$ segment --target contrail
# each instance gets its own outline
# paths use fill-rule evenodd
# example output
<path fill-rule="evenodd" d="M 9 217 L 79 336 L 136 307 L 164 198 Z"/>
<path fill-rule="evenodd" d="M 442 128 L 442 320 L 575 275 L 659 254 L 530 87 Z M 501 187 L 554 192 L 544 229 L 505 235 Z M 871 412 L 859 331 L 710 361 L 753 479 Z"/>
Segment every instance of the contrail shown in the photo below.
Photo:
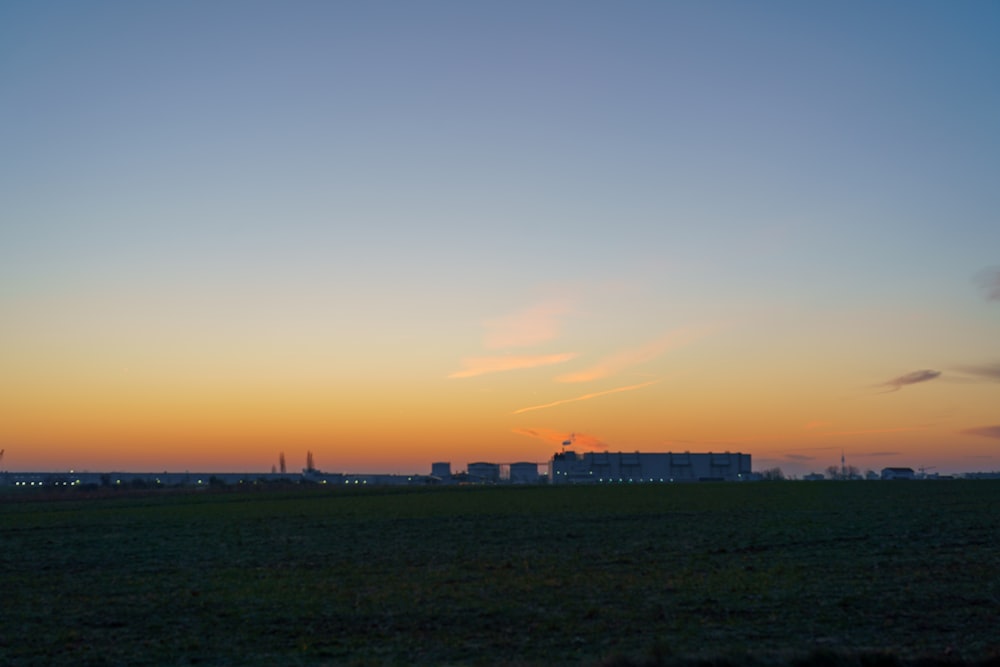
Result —
<path fill-rule="evenodd" d="M 523 408 L 513 411 L 512 414 L 520 414 L 526 412 L 549 408 L 568 403 L 587 400 L 611 394 L 640 389 L 657 383 L 660 380 L 653 380 L 638 384 L 620 387 L 604 391 L 587 394 L 577 397 L 559 400 L 551 403 Z"/>
<path fill-rule="evenodd" d="M 500 356 L 471 358 L 463 360 L 465 368 L 450 374 L 448 378 L 467 378 L 485 374 L 512 370 L 533 368 L 541 366 L 563 363 L 576 357 L 576 353 L 563 353 L 559 354 L 524 356 Z"/>

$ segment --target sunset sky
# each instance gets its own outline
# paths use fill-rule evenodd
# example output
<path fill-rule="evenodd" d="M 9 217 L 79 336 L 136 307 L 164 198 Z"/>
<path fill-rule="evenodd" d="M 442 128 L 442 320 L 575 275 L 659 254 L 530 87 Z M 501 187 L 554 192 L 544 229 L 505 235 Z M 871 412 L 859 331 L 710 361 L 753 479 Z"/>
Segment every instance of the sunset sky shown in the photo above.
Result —
<path fill-rule="evenodd" d="M 1000 2 L 589 2 L 25 1 L 0 3 L 0 445 L 3 470 L 270 470 L 284 451 L 290 468 L 302 468 L 308 450 L 325 472 L 429 472 L 431 463 L 546 461 L 572 433 L 578 450 L 745 451 L 758 470 L 777 466 L 796 476 L 846 461 L 864 471 L 894 465 L 948 472 L 1000 469 Z"/>

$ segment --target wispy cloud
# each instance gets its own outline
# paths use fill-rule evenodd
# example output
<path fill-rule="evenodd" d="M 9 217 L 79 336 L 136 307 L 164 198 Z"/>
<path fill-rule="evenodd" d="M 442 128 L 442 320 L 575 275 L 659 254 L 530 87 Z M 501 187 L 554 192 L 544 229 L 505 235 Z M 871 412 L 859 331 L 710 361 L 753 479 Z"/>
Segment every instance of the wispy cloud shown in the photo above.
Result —
<path fill-rule="evenodd" d="M 994 267 L 982 270 L 977 276 L 976 280 L 980 287 L 984 292 L 987 300 L 994 301 L 1000 301 L 1000 268 Z"/>
<path fill-rule="evenodd" d="M 484 346 L 491 350 L 533 346 L 555 339 L 560 334 L 561 318 L 571 312 L 570 303 L 562 301 L 547 301 L 506 316 L 489 320 L 484 323 L 486 330 L 484 338 Z"/>
<path fill-rule="evenodd" d="M 1000 363 L 991 364 L 964 366 L 957 367 L 957 371 L 983 378 L 987 380 L 1000 382 Z"/>
<path fill-rule="evenodd" d="M 705 335 L 705 330 L 697 329 L 680 329 L 640 346 L 620 351 L 601 360 L 596 364 L 584 370 L 558 376 L 555 381 L 566 383 L 574 383 L 585 382 L 609 377 L 626 369 L 652 360 L 658 357 L 668 350 L 687 344 Z"/>
<path fill-rule="evenodd" d="M 884 393 L 897 391 L 906 386 L 934 380 L 943 374 L 939 371 L 927 369 L 923 369 L 906 374 L 892 379 L 877 386 L 882 387 L 889 387 Z"/>
<path fill-rule="evenodd" d="M 753 437 L 730 439 L 674 439 L 662 441 L 662 447 L 672 448 L 676 447 L 689 451 L 692 446 L 713 448 L 720 447 L 739 447 L 744 445 L 762 442 L 773 443 L 776 439 L 767 435 L 760 437 Z"/>
<path fill-rule="evenodd" d="M 591 435 L 582 433 L 569 433 L 542 428 L 514 428 L 511 432 L 522 435 L 542 440 L 547 443 L 558 446 L 567 440 L 571 440 L 574 448 L 580 449 L 605 450 L 609 448 L 608 444 Z"/>
<path fill-rule="evenodd" d="M 960 432 L 965 435 L 972 435 L 997 439 L 1000 439 L 1000 425 L 995 425 L 993 426 L 986 426 L 966 429 Z"/>
<path fill-rule="evenodd" d="M 519 414 L 531 411 L 540 410 L 575 402 L 588 400 L 612 394 L 637 390 L 657 383 L 660 380 L 651 380 L 643 383 L 615 388 L 603 391 L 591 393 L 571 398 L 559 400 L 545 404 L 527 407 L 516 410 L 511 414 Z"/>
<path fill-rule="evenodd" d="M 462 361 L 463 368 L 450 374 L 448 378 L 467 378 L 485 374 L 552 365 L 566 362 L 576 357 L 576 353 L 556 353 L 558 354 L 535 355 L 505 355 L 467 358 Z"/>
<path fill-rule="evenodd" d="M 814 429 L 829 427 L 832 423 L 828 421 L 818 420 L 814 420 L 805 424 L 804 427 L 805 430 L 816 430 Z"/>
<path fill-rule="evenodd" d="M 843 436 L 866 435 L 903 432 L 910 432 L 927 430 L 930 426 L 917 426 L 913 427 L 905 427 L 883 428 L 825 432 L 816 434 L 819 436 Z"/>

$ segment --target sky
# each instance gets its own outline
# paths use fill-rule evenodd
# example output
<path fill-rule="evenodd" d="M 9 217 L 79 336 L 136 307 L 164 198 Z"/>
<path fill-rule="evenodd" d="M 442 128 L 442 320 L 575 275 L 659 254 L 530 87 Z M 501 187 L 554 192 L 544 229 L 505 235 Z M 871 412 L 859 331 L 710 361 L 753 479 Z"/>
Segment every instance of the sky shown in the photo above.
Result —
<path fill-rule="evenodd" d="M 570 438 L 577 450 L 751 453 L 754 467 L 800 475 L 846 461 L 862 470 L 902 465 L 944 473 L 1000 468 L 1000 2 L 782 2 L 509 1 L 497 2 L 16 1 L 0 3 L 0 445 L 3 470 L 269 471 L 283 451 L 291 468 L 304 466 L 307 451 L 325 472 L 429 472 L 431 463 L 547 461 Z"/>

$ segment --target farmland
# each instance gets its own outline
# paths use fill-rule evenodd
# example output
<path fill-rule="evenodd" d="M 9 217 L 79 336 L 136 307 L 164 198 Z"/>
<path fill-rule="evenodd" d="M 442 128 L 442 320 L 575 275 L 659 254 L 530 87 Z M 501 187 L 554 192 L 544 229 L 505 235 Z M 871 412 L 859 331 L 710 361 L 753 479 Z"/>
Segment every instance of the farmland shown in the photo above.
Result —
<path fill-rule="evenodd" d="M 762 664 L 791 664 L 807 658 L 854 662 L 995 662 L 1000 649 L 1000 484 L 990 481 L 925 481 L 521 487 L 332 490 L 317 488 L 233 492 L 118 494 L 93 498 L 71 493 L 53 499 L 21 494 L 0 497 L 0 665 L 135 665 L 513 664 L 524 665 L 670 664 L 699 659 Z"/>

